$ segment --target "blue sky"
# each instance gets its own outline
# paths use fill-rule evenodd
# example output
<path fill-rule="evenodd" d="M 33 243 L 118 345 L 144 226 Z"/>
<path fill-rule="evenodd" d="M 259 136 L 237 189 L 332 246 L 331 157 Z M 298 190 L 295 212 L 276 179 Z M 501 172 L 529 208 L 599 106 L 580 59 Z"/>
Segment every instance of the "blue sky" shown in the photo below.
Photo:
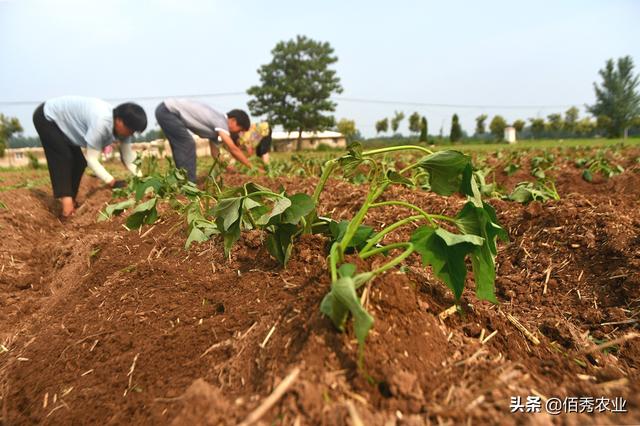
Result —
<path fill-rule="evenodd" d="M 452 113 L 458 113 L 464 129 L 472 133 L 476 116 L 501 114 L 509 121 L 562 112 L 572 105 L 581 107 L 594 101 L 593 84 L 606 60 L 630 54 L 640 71 L 640 2 L 631 0 L 535 1 L 336 1 L 273 1 L 162 0 L 136 1 L 114 0 L 0 0 L 0 112 L 20 118 L 27 135 L 35 134 L 30 116 L 37 104 L 15 105 L 7 101 L 42 101 L 55 96 L 71 94 L 121 99 L 197 94 L 243 93 L 258 81 L 257 68 L 271 59 L 270 52 L 277 42 L 303 35 L 330 43 L 339 59 L 335 67 L 345 90 L 339 97 L 399 102 L 380 104 L 339 100 L 335 117 L 354 119 L 359 130 L 367 136 L 375 135 L 374 122 L 398 110 L 408 115 L 415 111 L 427 116 L 431 134 L 448 133 Z M 205 98 L 206 102 L 224 111 L 245 106 L 249 96 L 241 94 Z M 154 126 L 153 112 L 160 99 L 141 100 Z M 415 106 L 408 103 L 459 105 L 455 106 Z M 406 118 L 400 129 L 408 134 Z M 528 108 L 495 107 L 532 105 Z"/>

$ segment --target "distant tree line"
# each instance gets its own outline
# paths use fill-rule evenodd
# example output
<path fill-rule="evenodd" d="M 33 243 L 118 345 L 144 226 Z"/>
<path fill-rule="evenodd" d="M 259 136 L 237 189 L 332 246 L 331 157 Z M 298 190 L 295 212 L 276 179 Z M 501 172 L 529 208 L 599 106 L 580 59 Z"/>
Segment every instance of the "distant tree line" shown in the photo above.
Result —
<path fill-rule="evenodd" d="M 614 63 L 613 59 L 608 60 L 604 68 L 598 72 L 602 79 L 600 84 L 594 83 L 596 102 L 585 107 L 592 116 L 580 117 L 578 108 L 574 106 L 562 113 L 551 113 L 544 118 L 540 117 L 518 119 L 510 123 L 500 115 L 495 115 L 487 125 L 488 116 L 484 113 L 477 117 L 474 134 L 469 139 L 461 127 L 458 115 L 452 114 L 449 142 L 458 142 L 464 139 L 494 141 L 503 141 L 506 126 L 514 126 L 518 139 L 543 139 L 586 138 L 598 136 L 621 137 L 640 135 L 640 94 L 638 90 L 640 76 L 633 73 L 634 64 L 630 55 L 619 59 Z M 404 113 L 395 111 L 392 118 L 383 118 L 375 123 L 376 134 L 388 133 L 390 124 L 395 137 L 403 137 L 397 133 L 400 121 L 404 118 Z M 417 131 L 415 126 L 420 114 L 416 112 L 410 116 L 409 128 L 412 133 Z M 440 140 L 444 140 L 441 129 Z M 427 140 L 426 136 L 420 140 Z"/>
<path fill-rule="evenodd" d="M 409 132 L 414 136 L 418 136 L 420 142 L 426 142 L 428 135 L 428 123 L 426 117 L 422 116 L 417 112 L 413 112 L 408 119 L 408 126 Z M 389 118 L 383 118 L 375 123 L 376 134 L 388 132 L 390 126 L 393 133 L 393 137 L 402 137 L 402 134 L 398 132 L 401 122 L 405 119 L 405 114 L 402 112 L 395 111 L 393 117 Z"/>

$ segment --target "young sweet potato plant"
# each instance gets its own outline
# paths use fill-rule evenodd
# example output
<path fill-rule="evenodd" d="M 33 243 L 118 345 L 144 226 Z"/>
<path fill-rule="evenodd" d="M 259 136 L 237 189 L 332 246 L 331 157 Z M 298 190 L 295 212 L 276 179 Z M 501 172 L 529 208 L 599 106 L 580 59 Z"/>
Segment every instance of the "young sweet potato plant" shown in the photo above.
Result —
<path fill-rule="evenodd" d="M 473 170 L 470 157 L 460 152 L 453 150 L 433 152 L 419 146 L 400 146 L 364 151 L 359 144 L 349 146 L 347 154 L 326 163 L 321 179 L 313 195 L 313 200 L 316 204 L 328 178 L 339 169 L 347 174 L 364 165 L 369 166 L 369 190 L 365 200 L 353 219 L 344 225 L 330 249 L 329 265 L 332 284 L 330 290 L 321 303 L 321 311 L 328 316 L 339 330 L 344 330 L 350 313 L 353 318 L 354 329 L 359 345 L 359 360 L 362 364 L 365 340 L 375 320 L 361 304 L 357 290 L 375 277 L 394 267 L 415 252 L 421 256 L 423 264 L 431 267 L 435 275 L 449 287 L 458 302 L 464 289 L 467 270 L 465 259 L 470 257 L 476 286 L 477 298 L 497 303 L 494 293 L 496 244 L 497 237 L 507 241 L 507 234 L 498 223 L 494 209 L 482 200 L 477 177 Z M 467 202 L 454 217 L 430 213 L 413 204 L 398 200 L 378 201 L 387 188 L 395 184 L 414 188 L 425 187 L 420 182 L 426 176 L 430 191 L 446 196 L 456 192 L 467 196 Z M 384 206 L 401 206 L 412 210 L 415 214 L 401 218 L 376 233 L 362 225 L 369 210 Z M 398 171 L 386 169 L 377 158 L 386 153 L 412 150 L 422 151 L 426 156 Z M 345 262 L 345 254 L 348 248 L 355 248 L 360 258 L 365 259 L 378 255 L 394 253 L 384 264 L 371 271 L 357 271 L 356 266 Z M 408 241 L 386 245 L 382 244 L 384 237 L 399 228 L 414 223 L 422 225 L 413 231 Z M 311 226 L 317 219 L 313 210 L 306 218 L 306 232 L 311 232 Z M 452 232 L 441 225 L 445 223 L 453 225 L 458 232 Z"/>
<path fill-rule="evenodd" d="M 159 173 L 156 167 L 149 171 L 150 175 L 143 177 L 133 177 L 128 186 L 114 195 L 118 197 L 130 197 L 123 201 L 108 205 L 99 214 L 98 221 L 107 220 L 135 206 L 126 223 L 127 228 L 134 229 L 154 223 L 159 217 L 157 209 L 158 203 L 162 201 L 168 202 L 173 209 L 185 214 L 188 227 L 188 235 L 185 245 L 186 250 L 195 242 L 203 242 L 218 234 L 223 238 L 225 255 L 229 257 L 232 246 L 239 238 L 242 230 L 260 229 L 267 233 L 266 245 L 269 253 L 284 266 L 289 258 L 295 237 L 303 232 L 306 224 L 305 218 L 310 212 L 315 210 L 315 204 L 310 196 L 303 194 L 287 195 L 284 190 L 278 193 L 254 183 L 248 183 L 238 187 L 225 188 L 219 174 L 219 168 L 215 162 L 208 174 L 204 192 L 193 183 L 188 181 L 183 170 L 177 169 L 170 164 L 166 173 Z"/>

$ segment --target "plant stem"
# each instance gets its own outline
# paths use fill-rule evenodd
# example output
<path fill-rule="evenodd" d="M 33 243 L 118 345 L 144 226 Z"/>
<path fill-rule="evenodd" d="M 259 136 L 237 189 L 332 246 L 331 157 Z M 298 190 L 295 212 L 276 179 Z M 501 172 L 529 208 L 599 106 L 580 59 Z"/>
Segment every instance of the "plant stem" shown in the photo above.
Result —
<path fill-rule="evenodd" d="M 412 243 L 403 243 L 393 244 L 382 248 L 398 248 L 403 246 L 408 248 L 404 252 L 389 262 L 376 269 L 370 272 L 373 274 L 378 275 L 394 267 L 400 263 L 414 252 L 414 247 Z"/>
<path fill-rule="evenodd" d="M 398 172 L 401 175 L 410 170 L 414 168 L 419 167 L 420 163 L 414 163 L 404 168 Z"/>
<path fill-rule="evenodd" d="M 331 277 L 332 282 L 335 282 L 337 279 L 337 248 L 339 244 L 340 243 L 334 243 L 331 248 L 329 258 Z"/>
<path fill-rule="evenodd" d="M 433 154 L 433 151 L 430 150 L 423 147 L 418 146 L 414 145 L 402 145 L 400 146 L 388 147 L 365 151 L 362 154 L 363 156 L 368 155 L 374 155 L 388 152 L 404 150 L 418 150 L 424 152 L 428 154 Z"/>
<path fill-rule="evenodd" d="M 403 243 L 394 243 L 374 249 L 370 250 L 369 251 L 365 253 L 361 253 L 360 257 L 363 259 L 366 259 L 377 254 L 381 253 L 398 248 L 404 247 L 409 243 L 405 242 L 401 242 Z"/>
<path fill-rule="evenodd" d="M 423 218 L 423 215 L 414 215 L 401 220 L 394 223 L 386 227 L 376 234 L 369 239 L 367 244 L 364 246 L 360 252 L 360 257 L 364 259 L 364 255 L 378 242 L 387 234 L 400 227 L 404 225 Z"/>
<path fill-rule="evenodd" d="M 325 166 L 322 174 L 320 180 L 317 185 L 312 196 L 313 201 L 317 204 L 320 195 L 324 187 L 334 168 L 338 161 L 334 160 L 330 160 L 325 163 Z"/>
<path fill-rule="evenodd" d="M 319 198 L 326 183 L 337 163 L 337 159 L 333 159 L 326 162 L 320 180 L 317 185 L 312 196 L 313 201 L 315 206 L 319 205 L 318 204 Z M 317 217 L 317 210 L 315 209 L 305 217 L 306 223 L 304 229 L 303 234 L 311 234 L 311 227 L 315 217 Z"/>
<path fill-rule="evenodd" d="M 367 213 L 370 207 L 374 205 L 374 201 L 381 195 L 391 182 L 386 182 L 377 188 L 371 187 L 367 196 L 367 198 L 354 218 L 349 223 L 342 239 L 339 244 L 339 249 L 340 260 L 343 260 L 344 255 L 344 251 L 348 246 Z"/>
<path fill-rule="evenodd" d="M 426 212 L 420 208 L 410 203 L 405 202 L 401 201 L 387 201 L 385 202 L 375 203 L 370 206 L 373 207 L 377 207 L 395 205 L 403 206 L 416 211 L 422 215 L 429 223 L 430 225 L 435 226 L 435 223 L 432 218 L 438 215 L 431 215 Z"/>

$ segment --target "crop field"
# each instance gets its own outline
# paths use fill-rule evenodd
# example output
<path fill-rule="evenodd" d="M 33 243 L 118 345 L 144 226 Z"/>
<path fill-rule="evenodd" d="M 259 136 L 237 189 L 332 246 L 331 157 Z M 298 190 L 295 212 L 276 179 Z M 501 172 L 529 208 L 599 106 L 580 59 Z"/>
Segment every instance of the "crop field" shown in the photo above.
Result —
<path fill-rule="evenodd" d="M 507 149 L 456 147 L 396 146 L 370 149 L 354 143 L 346 152 L 274 155 L 266 173 L 231 171 L 212 161 L 201 161 L 197 186 L 161 159 L 145 158 L 141 165 L 146 177 L 130 180 L 128 187 L 113 193 L 89 175 L 82 180 L 79 210 L 70 222 L 60 223 L 45 170 L 0 170 L 0 424 L 323 424 L 327 425 L 446 424 L 640 424 L 640 146 L 619 141 L 595 144 L 569 143 L 556 147 L 527 144 Z M 556 398 L 577 408 L 558 414 L 524 412 L 527 401 L 544 404 Z"/>

